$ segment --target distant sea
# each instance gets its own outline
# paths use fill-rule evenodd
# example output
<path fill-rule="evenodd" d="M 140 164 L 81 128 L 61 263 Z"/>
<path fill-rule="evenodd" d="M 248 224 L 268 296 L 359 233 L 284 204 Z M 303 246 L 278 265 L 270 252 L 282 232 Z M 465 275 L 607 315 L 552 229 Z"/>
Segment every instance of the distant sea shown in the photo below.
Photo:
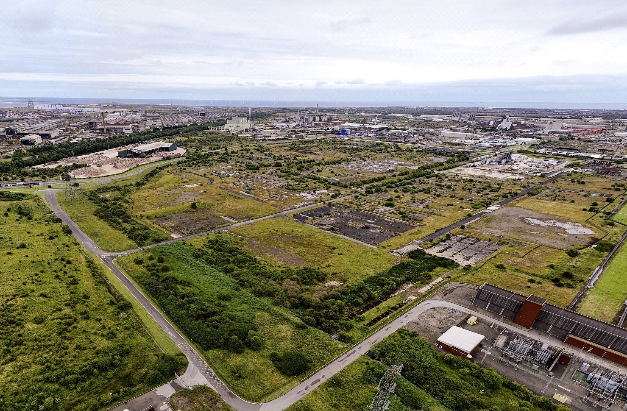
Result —
<path fill-rule="evenodd" d="M 10 97 L 0 97 L 0 108 L 8 108 L 27 107 L 28 101 L 32 100 L 36 108 L 50 108 L 54 105 L 126 104 L 161 105 L 205 106 L 254 107 L 315 107 L 318 103 L 319 107 L 380 107 L 387 106 L 420 107 L 471 107 L 494 108 L 519 108 L 542 109 L 576 109 L 627 110 L 627 103 L 576 103 L 554 102 L 485 102 L 481 101 L 471 102 L 421 101 L 339 101 L 335 102 L 323 101 L 281 101 L 259 100 L 200 100 L 160 99 L 113 99 L 91 98 L 65 98 L 43 97 L 32 98 Z"/>

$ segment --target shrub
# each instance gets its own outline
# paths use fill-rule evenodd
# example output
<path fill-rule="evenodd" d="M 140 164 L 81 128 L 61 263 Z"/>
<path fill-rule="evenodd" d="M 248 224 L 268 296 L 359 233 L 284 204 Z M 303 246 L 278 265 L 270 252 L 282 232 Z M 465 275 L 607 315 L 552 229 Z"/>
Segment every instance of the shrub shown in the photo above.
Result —
<path fill-rule="evenodd" d="M 279 354 L 279 353 L 274 352 L 270 354 L 270 359 L 276 368 L 283 374 L 287 376 L 295 376 L 305 373 L 309 368 L 309 361 L 301 352 L 295 351 L 285 351 Z"/>
<path fill-rule="evenodd" d="M 495 263 L 495 268 L 502 270 L 505 270 L 506 268 L 504 264 L 500 263 L 496 264 Z"/>
<path fill-rule="evenodd" d="M 600 252 L 606 253 L 611 251 L 614 248 L 615 244 L 611 242 L 606 240 L 602 240 L 597 243 L 596 250 Z"/>
<path fill-rule="evenodd" d="M 338 341 L 346 343 L 351 343 L 353 342 L 353 338 L 347 333 L 343 331 L 340 331 L 338 335 Z"/>
<path fill-rule="evenodd" d="M 579 254 L 580 253 L 576 250 L 572 249 L 567 251 L 567 255 L 574 258 L 575 256 L 576 258 Z"/>
<path fill-rule="evenodd" d="M 198 207 L 196 202 L 192 202 L 191 205 L 191 209 L 192 209 L 196 210 Z"/>

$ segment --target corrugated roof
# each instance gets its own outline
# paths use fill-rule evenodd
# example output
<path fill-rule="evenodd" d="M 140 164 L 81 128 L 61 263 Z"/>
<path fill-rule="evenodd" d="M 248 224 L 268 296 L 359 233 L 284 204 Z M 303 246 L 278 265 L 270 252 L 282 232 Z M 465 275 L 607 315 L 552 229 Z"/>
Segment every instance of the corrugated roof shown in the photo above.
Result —
<path fill-rule="evenodd" d="M 627 354 L 627 330 L 612 324 L 607 323 L 552 304 L 544 304 L 531 328 L 536 329 L 563 340 L 570 334 L 575 336 L 616 351 Z M 489 311 L 513 320 L 527 297 L 486 283 L 480 287 L 474 300 L 474 304 Z M 538 298 L 538 302 L 545 299 Z"/>

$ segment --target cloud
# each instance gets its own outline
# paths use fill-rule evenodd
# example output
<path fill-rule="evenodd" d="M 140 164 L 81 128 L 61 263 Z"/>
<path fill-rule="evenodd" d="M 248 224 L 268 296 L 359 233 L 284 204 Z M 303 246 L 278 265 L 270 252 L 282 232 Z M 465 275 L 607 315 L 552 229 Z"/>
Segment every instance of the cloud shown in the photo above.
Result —
<path fill-rule="evenodd" d="M 349 30 L 356 26 L 364 25 L 370 23 L 370 18 L 366 17 L 361 17 L 359 18 L 345 19 L 337 20 L 330 22 L 330 26 L 331 30 L 339 32 Z"/>
<path fill-rule="evenodd" d="M 327 85 L 328 83 L 325 81 L 318 81 L 315 83 L 316 87 L 322 87 Z"/>
<path fill-rule="evenodd" d="M 362 79 L 354 79 L 352 80 L 346 81 L 345 84 L 353 85 L 366 84 L 366 81 Z"/>
<path fill-rule="evenodd" d="M 576 19 L 572 19 L 552 27 L 548 32 L 550 34 L 560 36 L 594 32 L 598 32 L 619 29 L 623 29 L 627 28 L 627 12 L 622 12 L 597 18 Z"/>

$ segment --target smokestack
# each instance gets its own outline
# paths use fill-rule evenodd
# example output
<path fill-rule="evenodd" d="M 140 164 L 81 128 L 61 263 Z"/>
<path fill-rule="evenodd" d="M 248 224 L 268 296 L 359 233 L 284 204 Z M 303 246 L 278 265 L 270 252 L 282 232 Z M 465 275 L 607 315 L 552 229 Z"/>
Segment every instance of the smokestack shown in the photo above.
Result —
<path fill-rule="evenodd" d="M 106 134 L 106 128 L 105 117 L 105 113 L 103 112 L 101 112 L 102 120 L 103 130 L 103 134 Z"/>

